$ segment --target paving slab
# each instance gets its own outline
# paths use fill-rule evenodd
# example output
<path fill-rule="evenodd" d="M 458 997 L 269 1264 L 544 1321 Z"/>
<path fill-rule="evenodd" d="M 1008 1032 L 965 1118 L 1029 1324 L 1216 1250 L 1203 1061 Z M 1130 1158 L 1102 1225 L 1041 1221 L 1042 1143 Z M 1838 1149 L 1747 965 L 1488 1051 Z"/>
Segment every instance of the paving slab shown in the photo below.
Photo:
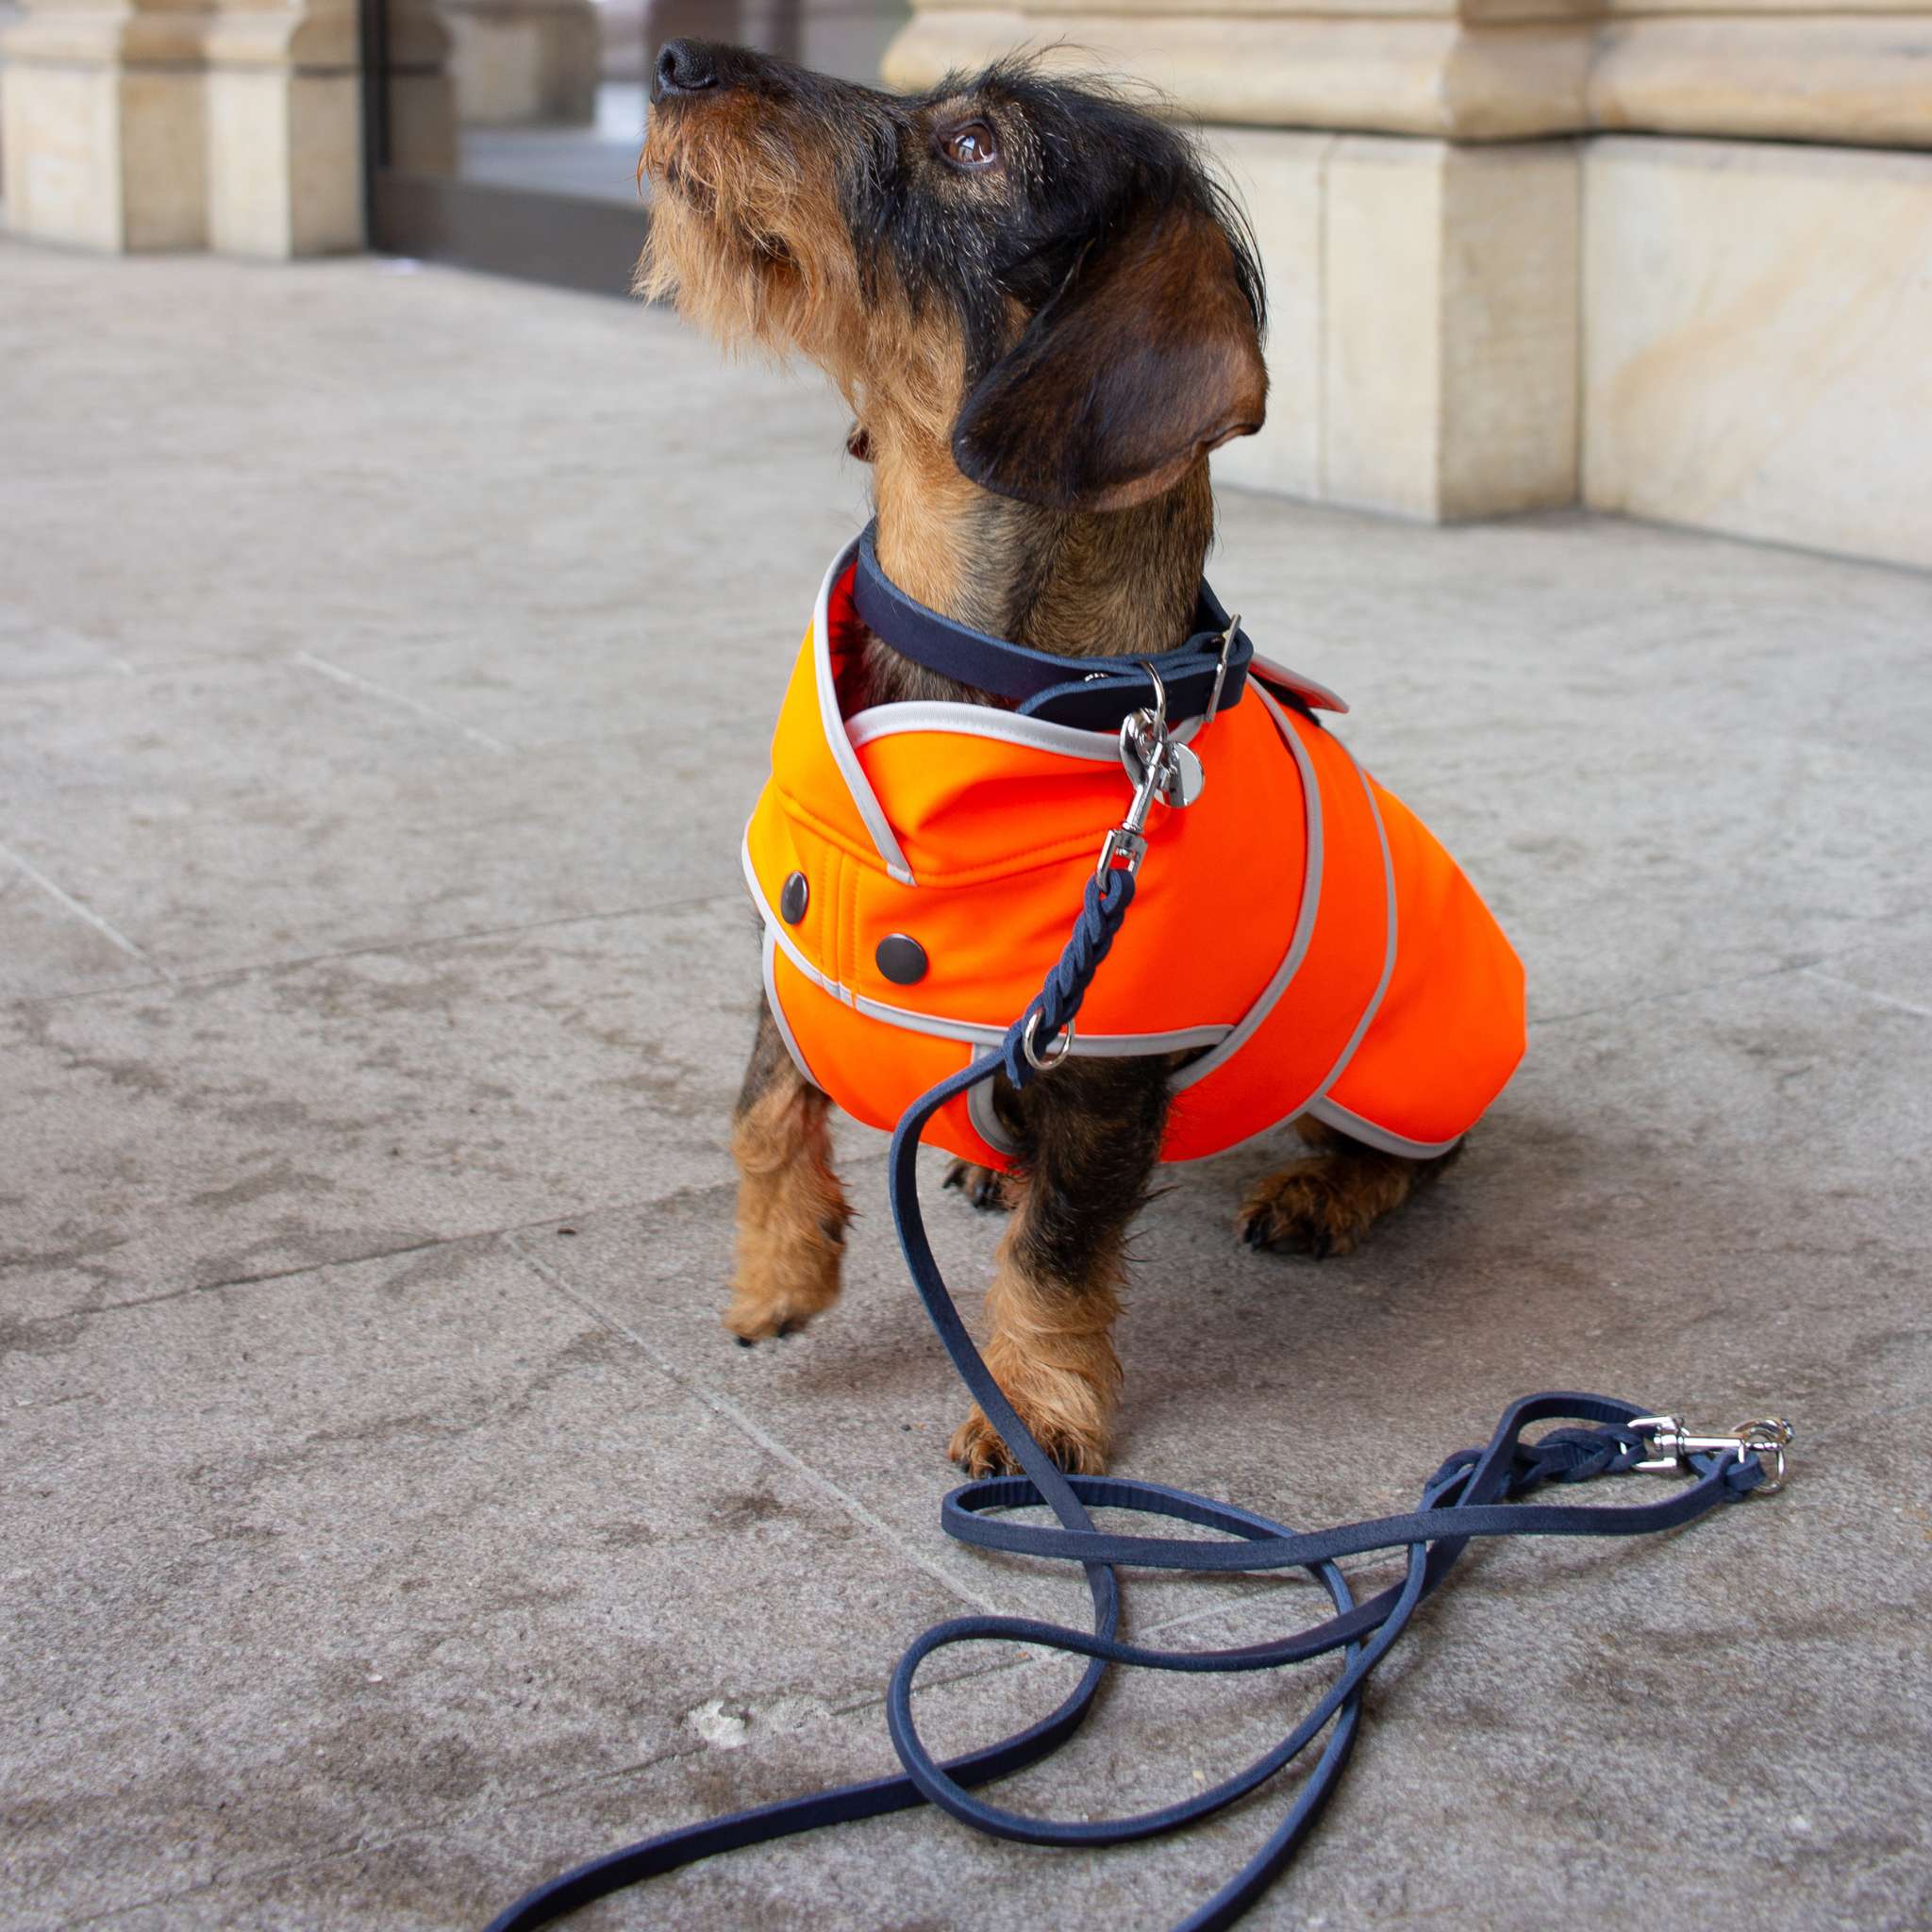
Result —
<path fill-rule="evenodd" d="M 748 1350 L 739 1347 L 719 1322 L 731 1275 L 731 1188 L 694 1191 L 643 1208 L 581 1217 L 567 1245 L 532 1229 L 513 1239 L 566 1287 L 640 1342 L 669 1373 L 729 1405 L 770 1440 L 820 1470 L 981 1607 L 1080 1622 L 1089 1610 L 1079 1575 L 1010 1557 L 966 1551 L 937 1535 L 940 1501 L 959 1477 L 945 1460 L 946 1442 L 968 1406 L 908 1283 L 891 1237 L 881 1160 L 845 1164 L 858 1221 L 841 1304 L 803 1334 Z M 943 1159 L 924 1162 L 935 1251 L 964 1304 L 976 1310 L 997 1230 L 956 1195 L 937 1193 Z M 1189 1584 L 1150 1577 L 1135 1594 L 1135 1628 L 1144 1631 L 1276 1587 L 1270 1581 L 1232 1577 Z"/>
<path fill-rule="evenodd" d="M 499 1242 L 486 1240 L 88 1316 L 57 1344 L 6 1356 L 1 1701 L 14 1715 L 0 1740 L 7 1924 L 50 1925 L 378 1840 L 462 1807 L 480 1816 L 513 1793 L 610 1775 L 695 1742 L 692 1713 L 795 1700 L 829 1707 L 874 1690 L 874 1653 L 960 1605 L 793 1470 L 655 1371 L 631 1344 L 561 1297 Z M 768 1629 L 760 1605 L 789 1603 L 786 1629 Z M 196 1923 L 197 1907 L 162 1907 L 174 1924 Z"/>
<path fill-rule="evenodd" d="M 160 971 L 192 974 L 304 958 L 314 954 L 611 912 L 741 886 L 737 852 L 770 725 L 727 720 L 703 734 L 634 732 L 508 757 L 498 743 L 298 664 L 180 667 L 114 682 L 76 708 L 58 686 L 0 700 L 0 744 L 8 749 L 0 815 L 12 852 Z M 558 864 L 558 824 L 571 826 L 571 863 Z"/>
<path fill-rule="evenodd" d="M 0 270 L 12 295 L 0 325 L 10 369 L 34 373 L 8 389 L 7 599 L 140 664 L 436 641 L 510 623 L 536 665 L 608 614 L 627 622 L 638 649 L 677 633 L 697 636 L 771 584 L 791 589 L 778 608 L 794 646 L 823 566 L 861 510 L 865 472 L 841 454 L 849 415 L 819 382 L 747 360 L 728 363 L 669 316 L 610 300 L 441 272 L 400 274 L 379 259 L 229 270 L 233 282 L 192 258 L 152 257 L 119 263 L 120 294 L 103 299 L 96 262 L 13 245 Z M 84 313 L 88 351 L 71 354 L 73 318 Z M 169 317 L 166 344 L 155 341 L 156 315 Z"/>
<path fill-rule="evenodd" d="M 130 668 L 100 641 L 61 625 L 43 623 L 25 610 L 0 601 L 0 684 L 22 684 L 48 678 L 92 675 L 104 673 L 127 675 Z"/>
<path fill-rule="evenodd" d="M 154 963 L 124 938 L 102 924 L 37 871 L 9 854 L 0 855 L 0 922 L 8 941 L 0 958 L 0 997 L 66 994 L 133 982 L 149 984 L 160 976 Z"/>
<path fill-rule="evenodd" d="M 0 1009 L 0 1047 L 10 1074 L 0 1093 L 0 1133 L 15 1150 L 0 1181 L 0 1318 L 33 1326 L 91 1308 L 361 1257 L 713 1185 L 728 1165 L 729 1111 L 758 1001 L 755 977 L 708 971 L 708 960 L 756 956 L 754 916 L 737 891 L 620 920 L 573 923 L 431 946 L 345 955 L 285 969 Z"/>
<path fill-rule="evenodd" d="M 671 1822 L 891 1767 L 877 1697 L 908 1634 L 970 1604 L 1080 1616 L 1079 1585 L 938 1538 L 943 1443 L 962 1406 L 891 1248 L 879 1135 L 839 1130 L 858 1222 L 843 1303 L 804 1337 L 744 1353 L 718 1326 L 730 1257 L 727 1117 L 756 1005 L 756 950 L 736 857 L 778 691 L 824 561 L 864 512 L 837 400 L 620 303 L 370 260 L 265 269 L 184 257 L 113 263 L 0 244 L 0 1924 L 190 1926 L 473 1926 L 547 1871 Z M 1408 1507 L 1424 1475 L 1526 1388 L 1569 1383 L 1677 1406 L 1702 1423 L 1788 1407 L 1802 1431 L 1792 1489 L 1645 1547 L 1485 1551 L 1379 1675 L 1357 1771 L 1257 1925 L 1355 1928 L 1734 1922 L 1904 1932 L 1932 1923 L 1927 1172 L 1932 1141 L 1932 689 L 1927 577 L 1567 514 L 1434 531 L 1224 492 L 1213 578 L 1267 649 L 1349 696 L 1348 741 L 1456 849 L 1524 952 L 1534 1016 L 1529 1061 L 1455 1171 L 1355 1256 L 1319 1265 L 1248 1255 L 1230 1237 L 1232 1206 L 1268 1150 L 1177 1172 L 1137 1231 L 1120 1467 L 1319 1522 Z M 1163 1926 L 1198 1901 L 1279 1814 L 1276 1793 L 1190 1839 L 1072 1858 L 984 1842 L 929 1815 L 728 1862 L 587 1916 L 602 1925 Z M 1307 1690 L 1183 1682 L 1127 1688 L 1027 1800 L 1059 1811 L 1156 1803 L 1256 1748 Z M 1132 1627 L 1195 1643 L 1250 1640 L 1309 1614 L 1302 1583 L 1131 1581 Z M 920 1701 L 943 1741 L 963 1743 L 1037 1716 L 1068 1667 L 999 1649 L 941 1666 Z M 974 1314 L 998 1225 L 939 1190 L 925 1179 L 939 1256 Z"/>
<path fill-rule="evenodd" d="M 1599 1551 L 1594 1570 L 1546 1579 L 1530 1601 L 1494 1598 L 1500 1577 L 1521 1579 L 1536 1559 L 1518 1551 L 1484 1561 L 1470 1596 L 1423 1611 L 1429 1660 L 1383 1674 L 1352 1772 L 1294 1869 L 1246 1923 L 1284 1927 L 1481 1925 L 1524 1932 L 1598 1913 L 1610 1897 L 1638 1916 L 1769 1904 L 1778 1924 L 1902 1932 L 1923 1922 L 1923 1841 L 1913 1822 L 1869 1808 L 1881 1774 L 1911 1776 L 1910 1738 L 1861 1730 L 1857 1743 L 1878 1758 L 1872 1791 L 1822 1789 L 1800 1769 L 1783 1774 L 1772 1829 L 1752 1818 L 1724 1754 L 1761 1763 L 1767 1740 L 1743 1719 L 1688 1737 L 1657 1718 L 1688 1684 L 1703 1707 L 1736 1709 L 1739 1643 L 1699 1609 L 1639 1641 L 1603 1624 L 1605 1591 L 1636 1587 Z M 879 1708 L 865 1704 L 755 1713 L 727 1745 L 697 1744 L 625 1774 L 557 1788 L 525 1805 L 454 1807 L 443 1820 L 298 1867 L 219 1884 L 192 1902 L 221 1922 L 279 1926 L 479 1924 L 527 1883 L 632 1839 L 711 1814 L 894 1769 Z M 709 1862 L 585 1912 L 585 1926 L 879 1924 L 932 1932 L 1098 1924 L 1158 1932 L 1204 1900 L 1262 1840 L 1294 1793 L 1292 1779 L 1194 1831 L 1091 1857 L 1002 1843 L 924 1810 Z M 1061 1818 L 1142 1810 L 1195 1790 L 1272 1743 L 1326 1681 L 1318 1668 L 1285 1685 L 1145 1678 L 1117 1688 L 1054 1766 L 1001 1787 L 1014 1807 Z M 964 1748 L 1042 1715 L 1065 1681 L 1064 1665 L 1014 1663 L 921 1694 L 920 1718 L 936 1748 Z M 1508 1692 L 1490 1696 L 1473 1681 L 1467 1653 L 1486 1638 L 1514 1661 Z M 1274 1626 L 1253 1607 L 1189 1633 L 1202 1645 L 1248 1641 Z M 153 1929 L 178 1923 L 166 1905 L 112 1916 L 107 1924 Z M 1496 1835 L 1517 1844 L 1519 1856 L 1467 1857 L 1460 1847 Z M 1822 1688 L 1807 1714 L 1829 1724 L 1829 1690 Z"/>

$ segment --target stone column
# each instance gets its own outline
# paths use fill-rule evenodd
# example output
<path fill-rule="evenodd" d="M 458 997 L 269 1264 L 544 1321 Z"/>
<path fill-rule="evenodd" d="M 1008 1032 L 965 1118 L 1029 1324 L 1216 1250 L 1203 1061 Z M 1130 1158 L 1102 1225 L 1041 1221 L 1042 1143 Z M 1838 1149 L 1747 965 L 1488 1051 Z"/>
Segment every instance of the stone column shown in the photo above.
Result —
<path fill-rule="evenodd" d="M 888 57 L 888 78 L 908 87 L 1024 44 L 1046 49 L 1048 62 L 1139 75 L 1198 121 L 1254 216 L 1271 288 L 1273 398 L 1267 429 L 1215 458 L 1226 480 L 1437 520 L 1575 502 L 1747 534 L 1932 565 L 1932 6 L 1921 0 L 913 0 L 918 13 Z"/>
<path fill-rule="evenodd" d="M 206 15 L 155 0 L 117 0 L 104 7 L 81 0 L 33 0 L 0 45 L 0 128 L 4 128 L 8 222 L 16 232 L 73 245 L 115 251 L 196 247 L 206 242 L 206 157 L 201 39 Z"/>
<path fill-rule="evenodd" d="M 8 226 L 26 237 L 119 252 L 211 247 L 231 254 L 279 258 L 353 249 L 363 245 L 361 62 L 356 0 L 230 0 L 212 8 L 169 0 L 26 0 L 25 13 L 0 37 L 0 110 Z M 392 116 L 408 145 L 398 163 L 427 171 L 455 163 L 443 61 L 448 42 L 428 0 L 391 0 Z"/>
<path fill-rule="evenodd" d="M 602 54 L 597 8 L 589 0 L 442 0 L 441 11 L 452 40 L 451 66 L 458 119 L 462 125 L 586 125 L 593 121 Z"/>
<path fill-rule="evenodd" d="M 205 36 L 208 246 L 228 254 L 285 258 L 355 249 L 362 245 L 360 54 L 355 0 L 239 1 L 210 15 Z"/>
<path fill-rule="evenodd" d="M 1585 176 L 1583 496 L 1593 508 L 1932 568 L 1932 14 L 1922 0 L 1878 0 L 1856 12 L 1834 6 L 1797 16 L 1765 0 L 1733 0 L 1724 18 L 1682 10 L 1643 15 L 1629 0 L 1610 0 L 1589 76 Z"/>
<path fill-rule="evenodd" d="M 452 175 L 458 172 L 459 158 L 454 84 L 450 67 L 453 39 L 437 0 L 387 0 L 387 143 L 389 166 L 412 174 Z"/>

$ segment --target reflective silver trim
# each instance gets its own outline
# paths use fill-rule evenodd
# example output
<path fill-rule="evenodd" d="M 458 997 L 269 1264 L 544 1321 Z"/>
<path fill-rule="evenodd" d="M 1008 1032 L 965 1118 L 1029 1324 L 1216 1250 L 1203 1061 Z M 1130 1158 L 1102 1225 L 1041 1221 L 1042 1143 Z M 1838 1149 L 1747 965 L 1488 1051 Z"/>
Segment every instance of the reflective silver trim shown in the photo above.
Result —
<path fill-rule="evenodd" d="M 806 957 L 784 928 L 776 910 L 765 897 L 753 865 L 747 837 L 741 843 L 741 863 L 755 908 L 762 921 L 768 939 L 784 951 L 789 961 L 819 989 L 848 1005 L 853 1004 L 853 996 L 838 983 L 828 978 Z"/>
<path fill-rule="evenodd" d="M 891 875 L 905 885 L 917 884 L 894 832 L 858 762 L 840 709 L 838 692 L 830 663 L 828 630 L 829 592 L 852 562 L 860 540 L 856 536 L 839 553 L 822 583 L 813 616 L 814 664 L 822 726 L 833 758 L 879 855 Z"/>
<path fill-rule="evenodd" d="M 1217 1024 L 1146 1034 L 1110 1035 L 1079 1034 L 1072 1051 L 1074 1058 L 1128 1058 L 1192 1051 L 1218 1044 L 1228 1029 Z M 908 1030 L 960 1041 L 981 1047 L 998 1046 L 1005 1039 L 1008 1027 L 956 1021 L 902 1008 L 842 989 L 826 987 L 860 1013 Z"/>
<path fill-rule="evenodd" d="M 1118 733 L 1093 732 L 985 706 L 940 701 L 908 701 L 866 708 L 844 722 L 847 734 L 855 747 L 900 732 L 923 730 L 976 736 L 1060 756 L 1108 764 L 1120 762 Z M 1202 727 L 1204 721 L 1195 717 L 1170 731 L 1174 743 L 1188 743 Z"/>
<path fill-rule="evenodd" d="M 1008 1158 L 1016 1157 L 1020 1149 L 1008 1133 L 993 1106 L 993 1084 L 996 1074 L 991 1074 L 968 1089 L 966 1094 L 968 1117 L 973 1127 L 989 1145 Z"/>
<path fill-rule="evenodd" d="M 1307 824 L 1307 850 L 1302 895 L 1288 950 L 1262 992 L 1216 1050 L 1180 1073 L 1171 1084 L 1171 1091 L 1183 1091 L 1230 1059 L 1263 1023 L 1298 971 L 1310 942 L 1320 900 L 1324 851 L 1321 787 L 1307 752 L 1279 705 L 1258 685 L 1253 687 L 1295 758 L 1302 784 Z"/>
<path fill-rule="evenodd" d="M 1371 1123 L 1324 1095 L 1311 1103 L 1302 1111 L 1357 1141 L 1387 1153 L 1417 1158 L 1436 1158 L 1455 1148 L 1465 1136 L 1457 1135 L 1438 1142 L 1422 1142 L 1400 1136 Z"/>
<path fill-rule="evenodd" d="M 1265 674 L 1294 691 L 1314 708 L 1324 708 L 1339 714 L 1347 714 L 1350 708 L 1347 703 L 1320 683 L 1257 652 L 1253 655 L 1251 675 Z"/>
<path fill-rule="evenodd" d="M 911 701 L 867 708 L 846 721 L 846 731 L 855 748 L 885 737 L 911 731 L 931 731 L 986 738 L 1056 755 L 1108 764 L 1118 764 L 1120 756 L 1115 734 L 1097 733 L 976 705 L 933 701 Z"/>
<path fill-rule="evenodd" d="M 1378 1010 L 1392 974 L 1398 948 L 1398 915 L 1391 853 L 1385 825 L 1369 779 L 1350 751 L 1338 739 L 1334 741 L 1349 759 L 1368 800 L 1382 853 L 1384 876 L 1387 935 L 1381 976 L 1352 1034 L 1336 1061 L 1307 1102 L 1293 1110 L 1299 1114 L 1325 1096 L 1327 1091 L 1346 1068 Z"/>
<path fill-rule="evenodd" d="M 1267 1138 L 1298 1114 L 1314 1111 L 1324 1101 L 1327 1091 L 1347 1067 L 1384 998 L 1396 957 L 1398 938 L 1392 859 L 1382 817 L 1365 773 L 1339 739 L 1335 739 L 1361 783 L 1369 802 L 1382 853 L 1387 913 L 1387 940 L 1381 977 L 1353 1033 L 1334 1064 L 1309 1097 L 1284 1109 L 1273 1122 L 1237 1141 L 1214 1150 L 1212 1154 L 1188 1157 L 1162 1164 L 1177 1165 L 1230 1154 Z"/>
<path fill-rule="evenodd" d="M 767 924 L 762 951 L 764 986 L 767 1004 L 785 1045 L 800 1074 L 808 1084 L 822 1091 L 825 1091 L 809 1067 L 794 1036 L 776 988 L 774 968 L 775 951 L 773 929 Z"/>

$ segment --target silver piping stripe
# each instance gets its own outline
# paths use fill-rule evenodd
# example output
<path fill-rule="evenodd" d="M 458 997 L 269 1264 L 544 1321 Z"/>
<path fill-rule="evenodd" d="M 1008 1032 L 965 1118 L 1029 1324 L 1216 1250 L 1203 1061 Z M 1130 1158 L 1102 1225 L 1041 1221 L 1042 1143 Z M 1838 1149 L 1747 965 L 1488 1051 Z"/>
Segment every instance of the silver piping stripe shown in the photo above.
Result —
<path fill-rule="evenodd" d="M 1314 708 L 1328 709 L 1338 714 L 1346 714 L 1351 708 L 1334 692 L 1311 678 L 1257 652 L 1253 658 L 1254 672 L 1266 674 L 1295 691 Z"/>
<path fill-rule="evenodd" d="M 822 725 L 830 751 L 888 873 L 903 884 L 917 884 L 891 824 L 858 762 L 847 733 L 830 664 L 828 631 L 830 591 L 852 561 L 860 540 L 856 536 L 839 553 L 822 583 L 814 611 L 813 627 L 814 664 Z"/>
<path fill-rule="evenodd" d="M 775 984 L 775 944 L 772 929 L 767 925 L 762 952 L 764 985 L 767 1004 L 785 1045 L 799 1072 L 808 1083 L 821 1091 L 825 1091 L 811 1071 L 792 1032 Z"/>
<path fill-rule="evenodd" d="M 847 721 L 848 736 L 855 746 L 908 731 L 935 731 L 995 740 L 1051 754 L 1103 763 L 1120 762 L 1116 738 L 980 706 L 932 701 L 912 701 L 868 708 Z"/>
<path fill-rule="evenodd" d="M 1381 1004 L 1391 978 L 1397 950 L 1397 917 L 1391 856 L 1383 821 L 1364 772 L 1338 738 L 1334 741 L 1348 758 L 1368 797 L 1383 857 L 1388 934 L 1381 977 L 1354 1031 L 1335 1064 L 1308 1098 L 1285 1108 L 1272 1123 L 1210 1155 L 1194 1156 L 1165 1163 L 1176 1165 L 1233 1153 L 1269 1137 L 1294 1116 L 1312 1111 L 1324 1101 L 1327 1090 L 1346 1069 Z"/>
<path fill-rule="evenodd" d="M 1073 1050 L 1074 1057 L 1128 1058 L 1193 1051 L 1218 1044 L 1226 1029 L 1217 1024 L 1146 1034 L 1110 1035 L 1077 1034 Z M 840 994 L 860 1013 L 904 1029 L 963 1041 L 985 1049 L 1002 1044 L 1008 1027 L 956 1021 L 902 1008 L 840 989 Z"/>
<path fill-rule="evenodd" d="M 1381 1127 L 1324 1096 L 1309 1104 L 1303 1111 L 1352 1139 L 1387 1153 L 1412 1158 L 1426 1158 L 1441 1156 L 1455 1148 L 1464 1137 L 1460 1135 L 1437 1142 L 1416 1141 Z"/>
<path fill-rule="evenodd" d="M 1020 1151 L 997 1115 L 992 1103 L 994 1074 L 990 1074 L 966 1091 L 968 1120 L 974 1129 L 988 1144 L 1003 1155 L 1014 1158 Z"/>
<path fill-rule="evenodd" d="M 845 721 L 847 735 L 855 747 L 907 731 L 929 731 L 978 737 L 1059 756 L 1109 765 L 1121 762 L 1118 734 L 1092 732 L 984 706 L 931 701 L 909 701 L 868 708 Z M 1187 742 L 1199 731 L 1201 720 L 1191 719 L 1171 734 L 1175 742 Z"/>
<path fill-rule="evenodd" d="M 767 932 L 793 966 L 822 991 L 865 1015 L 908 1030 L 984 1047 L 1002 1043 L 1008 1027 L 953 1020 L 923 1014 L 859 995 L 826 975 L 801 952 L 765 898 L 752 866 L 747 841 L 741 847 L 741 860 L 756 909 L 759 912 Z M 1074 1053 L 1098 1058 L 1124 1058 L 1195 1050 L 1216 1045 L 1225 1037 L 1226 1027 L 1214 1024 L 1151 1034 L 1077 1036 Z"/>
<path fill-rule="evenodd" d="M 1324 847 L 1320 783 L 1307 753 L 1278 704 L 1257 684 L 1252 688 L 1270 713 L 1298 765 L 1307 819 L 1307 848 L 1303 889 L 1295 924 L 1286 955 L 1261 993 L 1215 1051 L 1178 1074 L 1171 1084 L 1171 1092 L 1184 1091 L 1229 1060 L 1259 1027 L 1296 974 L 1310 943 L 1320 900 Z"/>
<path fill-rule="evenodd" d="M 1384 875 L 1387 936 L 1381 977 L 1354 1031 L 1338 1058 L 1308 1101 L 1293 1110 L 1303 1112 L 1323 1097 L 1345 1070 L 1380 1007 L 1391 977 L 1398 948 L 1398 913 L 1393 874 L 1392 857 L 1383 819 L 1367 775 L 1341 740 L 1334 741 L 1348 758 L 1368 799 L 1382 853 Z"/>

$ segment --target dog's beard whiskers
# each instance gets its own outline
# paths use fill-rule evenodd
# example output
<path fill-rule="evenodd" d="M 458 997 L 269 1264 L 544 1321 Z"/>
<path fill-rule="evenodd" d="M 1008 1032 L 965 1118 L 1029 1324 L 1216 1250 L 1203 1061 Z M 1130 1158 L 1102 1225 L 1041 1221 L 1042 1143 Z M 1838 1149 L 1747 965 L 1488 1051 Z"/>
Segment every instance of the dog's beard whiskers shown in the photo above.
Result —
<path fill-rule="evenodd" d="M 849 397 L 862 392 L 876 317 L 894 307 L 891 298 L 869 304 L 860 300 L 857 262 L 842 223 L 835 231 L 797 196 L 765 193 L 768 182 L 733 179 L 709 218 L 699 214 L 688 198 L 666 197 L 641 262 L 635 287 L 646 297 L 675 295 L 679 311 L 732 350 L 751 349 L 781 361 L 800 353 L 817 361 Z"/>
<path fill-rule="evenodd" d="M 818 363 L 863 420 L 936 450 L 945 447 L 965 373 L 958 320 L 941 287 L 916 288 L 900 249 L 861 247 L 877 222 L 868 222 L 867 191 L 877 191 L 876 158 L 869 150 L 850 161 L 858 175 L 805 166 L 797 147 L 813 130 L 699 121 L 676 130 L 647 155 L 654 176 L 668 181 L 635 285 L 647 297 L 675 295 L 679 311 L 731 350 L 751 349 L 781 361 L 798 354 Z M 979 258 L 987 245 L 972 223 L 955 218 L 932 241 L 955 258 Z"/>
<path fill-rule="evenodd" d="M 680 310 L 729 346 L 753 345 L 781 358 L 796 352 L 836 362 L 833 318 L 855 308 L 850 244 L 841 225 L 812 204 L 791 141 L 776 130 L 759 128 L 752 138 L 706 139 L 699 130 L 683 129 L 655 149 L 647 141 L 645 164 L 668 191 L 655 207 L 653 228 L 633 286 L 645 297 L 675 296 Z"/>

